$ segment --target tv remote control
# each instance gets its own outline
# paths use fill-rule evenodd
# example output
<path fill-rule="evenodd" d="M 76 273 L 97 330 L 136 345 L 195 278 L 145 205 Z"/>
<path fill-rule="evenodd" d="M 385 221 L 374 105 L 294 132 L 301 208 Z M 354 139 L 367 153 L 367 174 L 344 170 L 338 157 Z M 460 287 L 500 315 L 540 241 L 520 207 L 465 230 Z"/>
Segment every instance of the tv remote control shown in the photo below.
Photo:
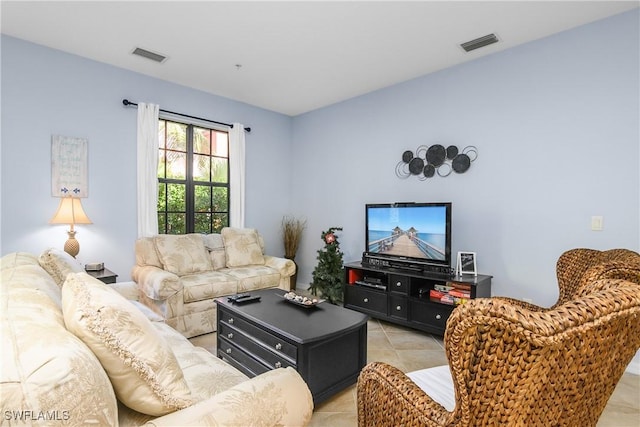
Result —
<path fill-rule="evenodd" d="M 250 297 L 251 295 L 247 293 L 241 293 L 243 294 L 238 294 L 231 296 L 228 297 L 229 300 L 235 302 L 236 302 L 239 300 Z"/>

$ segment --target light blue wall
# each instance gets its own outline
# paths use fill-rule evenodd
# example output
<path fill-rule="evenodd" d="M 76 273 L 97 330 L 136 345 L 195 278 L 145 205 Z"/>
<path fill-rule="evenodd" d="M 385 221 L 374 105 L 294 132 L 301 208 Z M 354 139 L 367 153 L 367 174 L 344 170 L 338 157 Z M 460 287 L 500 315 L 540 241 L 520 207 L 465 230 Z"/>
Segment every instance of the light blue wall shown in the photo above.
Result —
<path fill-rule="evenodd" d="M 253 127 L 247 138 L 247 226 L 257 227 L 265 235 L 268 253 L 282 253 L 279 230 L 282 214 L 295 214 L 309 219 L 297 261 L 301 267 L 299 283 L 308 283 L 321 245 L 320 232 L 332 226 L 344 226 L 340 240 L 347 260 L 359 259 L 364 248 L 364 204 L 370 202 L 416 201 L 453 201 L 453 251 L 477 251 L 479 271 L 494 275 L 494 293 L 530 299 L 542 305 L 553 303 L 557 295 L 553 266 L 561 251 L 578 246 L 601 248 L 625 247 L 640 251 L 639 19 L 637 10 L 293 118 L 288 117 L 8 37 L 2 36 L 1 253 L 21 250 L 37 253 L 50 246 L 61 247 L 66 238 L 65 227 L 46 224 L 58 205 L 50 195 L 50 141 L 52 133 L 89 138 L 89 198 L 82 202 L 94 225 L 78 227 L 82 261 L 102 260 L 125 280 L 133 263 L 133 242 L 135 238 L 135 110 L 122 107 L 121 99 L 159 103 L 163 108 L 227 122 L 239 121 Z M 399 180 L 393 173 L 402 151 L 436 143 L 477 146 L 480 155 L 466 174 L 420 181 L 414 178 Z M 604 215 L 604 232 L 590 232 L 591 215 Z"/>
<path fill-rule="evenodd" d="M 637 10 L 623 14 L 296 117 L 293 124 L 294 180 L 291 209 L 308 218 L 308 228 L 297 260 L 301 267 L 300 281 L 310 281 L 317 249 L 322 248 L 321 231 L 333 226 L 345 227 L 340 239 L 346 260 L 358 260 L 364 248 L 364 203 L 404 201 L 453 201 L 453 251 L 476 251 L 479 272 L 494 275 L 493 293 L 531 299 L 538 304 L 549 305 L 557 298 L 554 264 L 563 251 L 575 247 L 640 249 L 639 210 L 640 199 L 639 151 L 639 15 Z M 479 155 L 467 173 L 422 181 L 397 179 L 394 171 L 403 151 L 437 143 L 477 147 Z M 604 231 L 590 231 L 592 215 L 604 216 Z"/>
<path fill-rule="evenodd" d="M 58 200 L 51 197 L 50 141 L 53 134 L 88 138 L 89 196 L 82 204 L 94 225 L 77 226 L 77 237 L 81 245 L 80 260 L 84 262 L 101 261 L 120 275 L 119 280 L 128 280 L 134 261 L 133 247 L 136 236 L 136 192 L 135 185 L 136 109 L 121 105 L 123 97 L 138 102 L 159 103 L 161 108 L 230 123 L 239 122 L 251 126 L 252 132 L 246 135 L 247 178 L 246 183 L 246 225 L 258 228 L 264 235 L 269 253 L 283 254 L 279 229 L 281 217 L 287 212 L 289 197 L 291 117 L 286 116 L 61 52 L 2 35 L 2 116 L 2 168 L 1 172 L 2 206 L 1 244 L 2 255 L 13 251 L 26 251 L 38 254 L 47 247 L 61 247 L 66 239 L 66 226 L 50 226 L 48 221 L 56 210 Z"/>

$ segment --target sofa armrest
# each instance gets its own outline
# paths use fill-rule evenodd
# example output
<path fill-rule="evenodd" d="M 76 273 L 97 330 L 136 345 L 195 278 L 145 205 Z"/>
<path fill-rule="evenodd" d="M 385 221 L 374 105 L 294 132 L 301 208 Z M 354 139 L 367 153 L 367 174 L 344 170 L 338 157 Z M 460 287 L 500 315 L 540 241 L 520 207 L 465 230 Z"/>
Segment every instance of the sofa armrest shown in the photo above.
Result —
<path fill-rule="evenodd" d="M 132 271 L 132 278 L 138 285 L 140 292 L 144 293 L 149 298 L 156 300 L 165 300 L 183 290 L 183 284 L 178 276 L 170 272 L 154 266 L 139 266 L 135 265 Z"/>
<path fill-rule="evenodd" d="M 311 394 L 305 382 L 295 370 L 291 367 L 273 370 L 248 380 L 210 398 L 184 409 L 150 421 L 145 425 L 158 427 L 165 426 L 302 426 L 307 425 L 311 418 L 313 409 L 313 402 Z"/>
<path fill-rule="evenodd" d="M 139 300 L 138 296 L 139 294 L 138 285 L 132 281 L 127 282 L 121 282 L 111 283 L 107 285 L 115 290 L 124 297 L 128 300 L 135 301 Z"/>
<path fill-rule="evenodd" d="M 293 261 L 289 259 L 271 256 L 265 255 L 264 258 L 265 262 L 265 266 L 273 268 L 277 270 L 280 274 L 282 278 L 286 278 L 290 277 L 295 274 L 296 270 L 296 265 Z"/>

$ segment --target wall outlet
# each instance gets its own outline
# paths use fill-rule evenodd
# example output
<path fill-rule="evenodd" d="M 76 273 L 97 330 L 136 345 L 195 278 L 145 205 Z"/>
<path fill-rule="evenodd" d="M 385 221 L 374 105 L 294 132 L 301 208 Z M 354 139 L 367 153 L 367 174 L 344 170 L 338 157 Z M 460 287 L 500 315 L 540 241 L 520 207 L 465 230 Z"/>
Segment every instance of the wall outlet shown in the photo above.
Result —
<path fill-rule="evenodd" d="M 594 231 L 602 231 L 603 229 L 603 216 L 592 216 L 591 219 L 591 230 Z"/>

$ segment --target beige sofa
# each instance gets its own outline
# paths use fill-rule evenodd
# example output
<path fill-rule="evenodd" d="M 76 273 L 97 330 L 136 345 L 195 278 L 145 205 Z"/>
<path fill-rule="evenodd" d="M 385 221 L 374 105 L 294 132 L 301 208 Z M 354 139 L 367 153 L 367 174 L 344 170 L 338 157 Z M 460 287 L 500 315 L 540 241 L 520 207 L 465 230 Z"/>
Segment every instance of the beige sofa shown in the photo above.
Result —
<path fill-rule="evenodd" d="M 183 336 L 134 299 L 138 292 L 133 282 L 106 285 L 84 273 L 77 264 L 54 251 L 47 251 L 39 257 L 26 253 L 12 253 L 0 258 L 2 335 L 1 382 L 0 397 L 3 425 L 97 425 L 122 426 L 137 425 L 296 426 L 308 424 L 313 410 L 312 395 L 299 374 L 293 369 L 277 369 L 251 379 L 205 350 L 194 346 Z"/>
<path fill-rule="evenodd" d="M 136 264 L 132 270 L 132 278 L 140 288 L 140 301 L 146 305 L 163 318 L 165 322 L 188 338 L 216 331 L 216 309 L 215 298 L 266 288 L 276 287 L 290 291 L 290 278 L 295 273 L 296 265 L 290 260 L 272 256 L 264 255 L 264 243 L 260 234 L 254 229 L 242 229 L 226 227 L 218 234 L 160 235 L 138 239 L 135 244 Z"/>

